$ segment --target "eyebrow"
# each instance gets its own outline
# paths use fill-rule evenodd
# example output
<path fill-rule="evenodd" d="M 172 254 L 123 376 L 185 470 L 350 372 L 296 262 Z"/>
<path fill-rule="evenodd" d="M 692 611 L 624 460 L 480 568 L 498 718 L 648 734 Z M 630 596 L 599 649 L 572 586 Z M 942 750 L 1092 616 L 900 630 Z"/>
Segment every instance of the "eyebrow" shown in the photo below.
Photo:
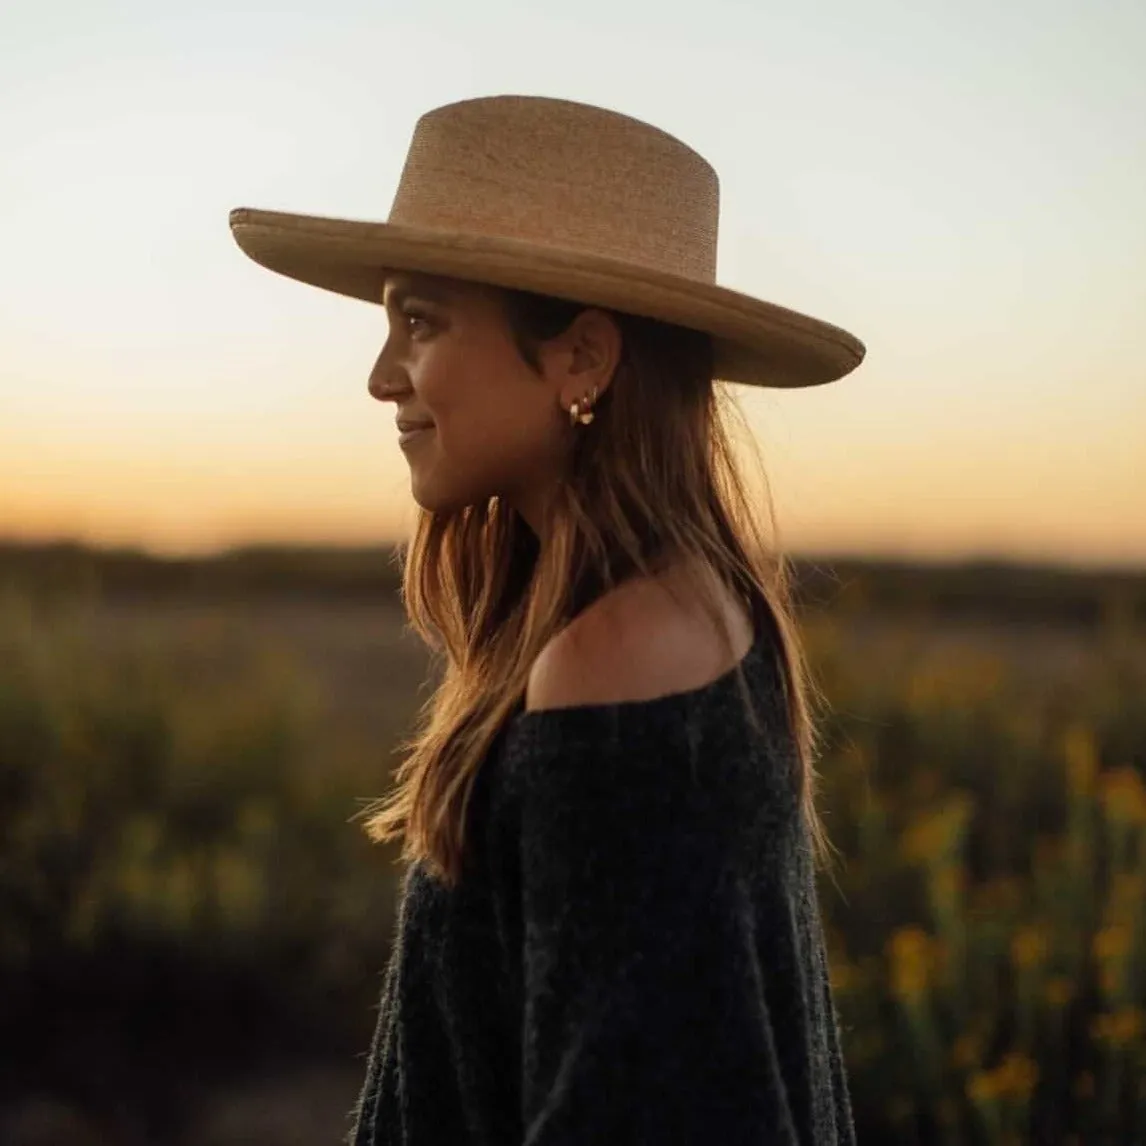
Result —
<path fill-rule="evenodd" d="M 387 307 L 398 307 L 409 297 L 414 296 L 439 305 L 447 305 L 451 300 L 452 294 L 445 286 L 436 284 L 430 280 L 413 277 L 403 277 L 388 291 L 384 291 L 383 305 Z"/>

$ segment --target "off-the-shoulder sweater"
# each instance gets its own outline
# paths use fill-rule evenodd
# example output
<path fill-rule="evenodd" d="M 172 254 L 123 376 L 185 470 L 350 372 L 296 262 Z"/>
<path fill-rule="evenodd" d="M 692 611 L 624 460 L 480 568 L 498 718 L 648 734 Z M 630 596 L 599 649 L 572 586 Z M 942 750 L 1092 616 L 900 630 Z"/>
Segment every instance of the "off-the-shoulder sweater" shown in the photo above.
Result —
<path fill-rule="evenodd" d="M 701 688 L 644 700 L 518 712 L 506 723 L 481 767 L 471 794 L 464 873 L 452 890 L 416 862 L 407 867 L 366 1075 L 345 1141 L 356 1146 L 849 1146 L 855 1139 L 809 842 L 797 795 L 796 760 L 772 637 L 760 633 L 740 664 L 762 722 L 754 729 L 745 712 L 734 668 Z"/>

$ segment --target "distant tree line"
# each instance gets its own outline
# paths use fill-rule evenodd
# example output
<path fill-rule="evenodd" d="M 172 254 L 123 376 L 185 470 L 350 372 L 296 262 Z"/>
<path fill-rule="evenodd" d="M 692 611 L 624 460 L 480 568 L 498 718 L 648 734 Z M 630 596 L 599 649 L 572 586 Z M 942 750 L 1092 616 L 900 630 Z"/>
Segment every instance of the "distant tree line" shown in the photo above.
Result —
<path fill-rule="evenodd" d="M 37 596 L 86 595 L 102 598 L 177 596 L 222 600 L 270 595 L 370 601 L 392 598 L 401 586 L 400 550 L 396 544 L 365 547 L 249 545 L 205 556 L 167 557 L 132 548 L 96 548 L 76 542 L 31 543 L 0 540 L 0 582 Z M 848 557 L 794 557 L 789 560 L 797 599 L 806 608 L 843 612 L 942 616 L 1016 623 L 1065 623 L 1086 627 L 1146 624 L 1146 570 L 1086 569 L 989 561 L 931 564 Z"/>

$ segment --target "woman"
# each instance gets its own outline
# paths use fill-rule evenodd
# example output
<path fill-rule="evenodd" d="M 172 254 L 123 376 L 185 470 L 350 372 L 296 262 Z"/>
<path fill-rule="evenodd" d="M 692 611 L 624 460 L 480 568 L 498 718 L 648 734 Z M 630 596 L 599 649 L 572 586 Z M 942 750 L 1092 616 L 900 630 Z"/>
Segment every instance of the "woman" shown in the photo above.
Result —
<path fill-rule="evenodd" d="M 836 380 L 861 362 L 864 347 L 844 330 L 715 285 L 718 184 L 713 168 L 676 138 L 625 115 L 568 101 L 502 95 L 439 107 L 418 120 L 388 223 L 378 225 L 238 209 L 231 217 L 236 240 L 257 262 L 299 280 L 383 305 L 390 331 L 368 381 L 371 396 L 394 405 L 420 517 L 404 566 L 404 599 L 414 626 L 442 658 L 443 675 L 397 773 L 396 788 L 367 823 L 374 839 L 402 838 L 408 867 L 375 1036 L 350 1139 L 356 1145 L 409 1144 L 853 1143 L 854 1136 L 814 885 L 814 858 L 827 855 L 813 800 L 813 734 L 800 644 L 788 610 L 782 562 L 770 556 L 723 424 L 715 380 L 794 387 Z"/>

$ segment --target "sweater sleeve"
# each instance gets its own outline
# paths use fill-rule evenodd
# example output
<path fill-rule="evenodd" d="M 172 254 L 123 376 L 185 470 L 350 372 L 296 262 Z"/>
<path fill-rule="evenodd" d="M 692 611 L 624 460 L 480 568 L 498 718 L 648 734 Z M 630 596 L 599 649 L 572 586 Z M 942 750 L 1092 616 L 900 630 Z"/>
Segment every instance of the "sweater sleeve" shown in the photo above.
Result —
<path fill-rule="evenodd" d="M 752 851 L 744 801 L 731 777 L 705 753 L 698 759 L 686 721 L 629 719 L 620 708 L 611 717 L 579 722 L 538 712 L 520 767 L 520 860 L 524 982 L 522 1112 L 526 1146 L 593 1146 L 789 1144 L 797 1141 L 758 954 L 756 932 L 761 926 L 747 884 Z"/>

